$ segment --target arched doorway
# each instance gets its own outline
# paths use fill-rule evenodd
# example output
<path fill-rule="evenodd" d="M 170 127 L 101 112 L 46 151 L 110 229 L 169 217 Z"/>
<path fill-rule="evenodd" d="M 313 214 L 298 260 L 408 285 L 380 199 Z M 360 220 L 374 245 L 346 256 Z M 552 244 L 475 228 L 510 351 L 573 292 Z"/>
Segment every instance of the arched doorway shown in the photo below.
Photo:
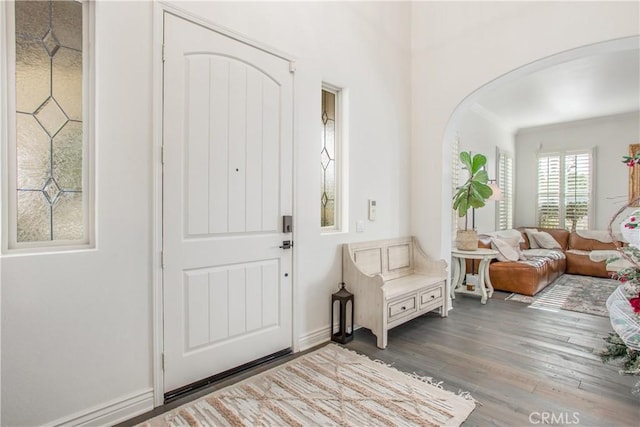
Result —
<path fill-rule="evenodd" d="M 640 37 L 634 36 L 584 46 L 559 53 L 522 66 L 487 83 L 471 93 L 463 99 L 451 115 L 447 125 L 443 142 L 442 161 L 444 165 L 454 165 L 454 159 L 452 153 L 454 144 L 459 137 L 458 133 L 466 114 L 469 110 L 477 107 L 482 99 L 508 85 L 512 86 L 525 79 L 549 69 L 582 60 L 586 58 L 613 53 L 633 50 L 637 52 L 640 41 Z M 453 215 L 443 216 L 442 238 L 443 242 L 451 240 Z M 451 203 L 452 181 L 443 181 L 443 195 L 442 200 L 443 206 L 450 208 Z M 495 148 L 486 153 L 490 159 L 495 156 Z M 468 149 L 461 140 L 459 149 Z M 530 224 L 517 224 L 517 217 L 515 225 L 532 225 Z"/>

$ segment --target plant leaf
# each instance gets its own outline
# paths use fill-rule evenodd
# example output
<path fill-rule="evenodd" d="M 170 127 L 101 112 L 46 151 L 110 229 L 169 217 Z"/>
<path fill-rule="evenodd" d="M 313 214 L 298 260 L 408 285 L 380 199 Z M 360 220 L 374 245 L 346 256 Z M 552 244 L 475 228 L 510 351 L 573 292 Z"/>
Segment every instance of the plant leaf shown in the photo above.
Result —
<path fill-rule="evenodd" d="M 480 182 L 484 184 L 486 184 L 488 181 L 489 180 L 487 171 L 485 170 L 480 170 L 475 175 L 473 181 L 476 182 Z"/>
<path fill-rule="evenodd" d="M 471 185 L 472 185 L 473 190 L 474 194 L 478 198 L 483 200 L 489 198 L 493 193 L 492 189 L 487 185 L 479 182 L 474 181 Z"/>
<path fill-rule="evenodd" d="M 461 152 L 459 156 L 460 160 L 465 168 L 472 174 L 472 162 L 470 152 L 463 152 L 465 151 Z"/>
<path fill-rule="evenodd" d="M 476 174 L 487 162 L 487 157 L 481 154 L 475 154 L 473 158 L 471 172 L 472 170 L 472 175 Z"/>
<path fill-rule="evenodd" d="M 459 217 L 463 217 L 465 216 L 468 209 L 467 203 L 467 199 L 465 198 L 461 198 L 457 208 Z"/>
<path fill-rule="evenodd" d="M 455 199 L 454 197 L 453 208 L 455 210 L 457 210 L 460 203 L 461 198 L 460 197 L 456 197 Z"/>
<path fill-rule="evenodd" d="M 470 200 L 471 207 L 475 208 L 477 209 L 485 206 L 485 204 L 483 200 L 475 198 L 471 199 Z"/>

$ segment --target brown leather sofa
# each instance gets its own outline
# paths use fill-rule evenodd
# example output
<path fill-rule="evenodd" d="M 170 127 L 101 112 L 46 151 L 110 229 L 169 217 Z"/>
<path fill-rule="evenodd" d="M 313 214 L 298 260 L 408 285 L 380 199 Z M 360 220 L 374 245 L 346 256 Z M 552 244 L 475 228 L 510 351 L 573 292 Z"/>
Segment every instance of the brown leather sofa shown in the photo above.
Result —
<path fill-rule="evenodd" d="M 598 262 L 591 261 L 589 257 L 589 253 L 594 250 L 616 250 L 615 243 L 604 243 L 594 239 L 583 238 L 576 233 L 572 232 L 569 239 L 569 249 L 565 251 L 567 264 L 565 273 L 607 278 L 612 274 L 606 270 L 606 264 L 604 261 Z"/>
<path fill-rule="evenodd" d="M 500 262 L 495 260 L 490 264 L 489 273 L 493 289 L 532 296 L 539 292 L 561 275 L 565 273 L 601 277 L 609 277 L 604 261 L 600 262 L 594 262 L 589 259 L 589 251 L 594 250 L 615 250 L 615 245 L 611 243 L 603 243 L 596 240 L 582 238 L 575 233 L 562 229 L 556 229 L 536 227 L 518 227 L 525 241 L 519 245 L 522 250 L 530 250 L 530 243 L 524 228 L 532 228 L 549 233 L 560 245 L 562 248 L 545 256 L 532 256 L 528 255 L 526 260 L 518 261 L 506 261 Z M 488 239 L 479 241 L 479 247 L 491 248 L 491 243 Z M 467 271 L 471 271 L 467 265 Z"/>

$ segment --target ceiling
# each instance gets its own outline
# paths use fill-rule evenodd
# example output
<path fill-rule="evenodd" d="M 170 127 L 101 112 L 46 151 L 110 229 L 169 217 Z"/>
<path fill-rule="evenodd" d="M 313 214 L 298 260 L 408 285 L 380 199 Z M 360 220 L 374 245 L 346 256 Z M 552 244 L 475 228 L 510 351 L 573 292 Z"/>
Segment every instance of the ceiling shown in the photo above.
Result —
<path fill-rule="evenodd" d="M 477 103 L 471 108 L 478 110 L 498 121 L 503 127 L 512 132 L 525 128 L 630 112 L 640 110 L 640 49 L 632 49 L 594 54 L 569 61 L 529 74 L 521 78 L 504 84 L 478 98 Z"/>

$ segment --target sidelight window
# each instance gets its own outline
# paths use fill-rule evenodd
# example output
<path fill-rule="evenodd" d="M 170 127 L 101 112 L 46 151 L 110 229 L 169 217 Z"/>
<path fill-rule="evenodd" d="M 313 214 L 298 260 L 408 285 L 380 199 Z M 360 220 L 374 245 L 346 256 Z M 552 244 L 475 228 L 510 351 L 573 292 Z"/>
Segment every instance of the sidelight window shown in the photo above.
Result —
<path fill-rule="evenodd" d="M 70 0 L 49 1 L 16 1 L 8 14 L 14 37 L 8 44 L 8 75 L 7 102 L 9 106 L 7 151 L 8 159 L 8 237 L 10 248 L 87 244 L 89 240 L 89 155 L 87 85 L 88 4 Z"/>
<path fill-rule="evenodd" d="M 340 187 L 341 183 L 340 168 L 340 148 L 339 144 L 340 126 L 340 91 L 336 89 L 325 86 L 322 90 L 321 124 L 322 128 L 320 157 L 321 173 L 320 203 L 321 209 L 321 226 L 324 231 L 340 230 Z"/>

